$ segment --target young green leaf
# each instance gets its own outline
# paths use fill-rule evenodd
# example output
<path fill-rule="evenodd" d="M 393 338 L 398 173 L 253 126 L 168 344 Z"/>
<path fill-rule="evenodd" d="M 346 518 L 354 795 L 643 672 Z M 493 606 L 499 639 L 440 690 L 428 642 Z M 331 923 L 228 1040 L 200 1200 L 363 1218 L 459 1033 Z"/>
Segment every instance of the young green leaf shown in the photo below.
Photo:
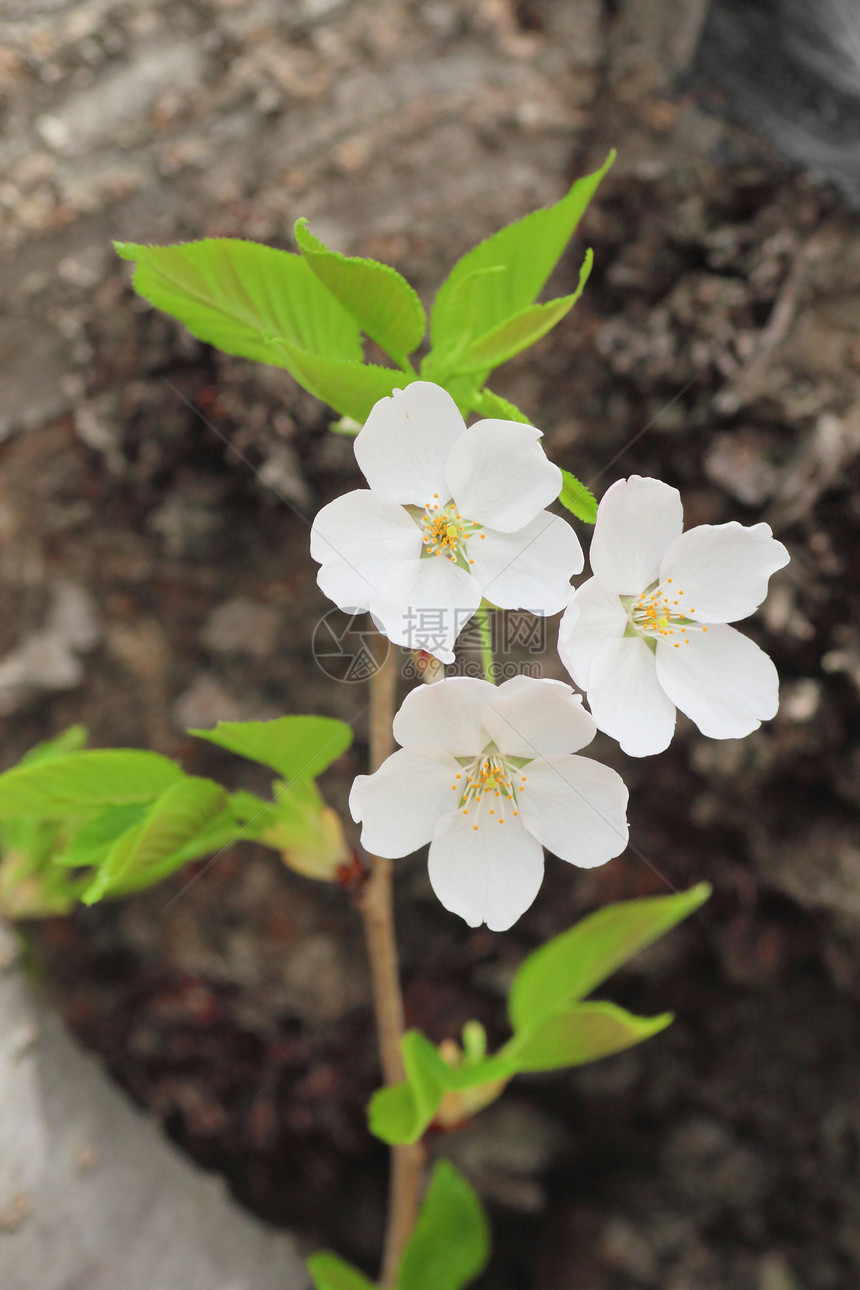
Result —
<path fill-rule="evenodd" d="M 398 1290 L 464 1290 L 483 1270 L 489 1256 L 489 1226 L 478 1197 L 470 1185 L 448 1160 L 440 1160 L 436 1165 L 417 1223 L 401 1260 L 397 1282 Z"/>
<path fill-rule="evenodd" d="M 553 328 L 570 310 L 579 298 L 590 273 L 594 254 L 588 249 L 581 269 L 577 289 L 571 294 L 543 304 L 532 304 L 508 318 L 492 329 L 473 340 L 451 360 L 452 370 L 459 372 L 491 370 L 535 343 Z"/>
<path fill-rule="evenodd" d="M 408 384 L 411 378 L 398 369 L 315 354 L 282 338 L 278 342 L 289 361 L 283 364 L 300 384 L 319 399 L 327 403 L 342 416 L 364 423 L 376 402 Z"/>
<path fill-rule="evenodd" d="M 405 1035 L 401 1044 L 407 1079 L 405 1083 L 378 1090 L 371 1100 L 369 1108 L 369 1125 L 373 1134 L 389 1144 L 417 1142 L 431 1122 L 449 1085 L 450 1070 L 434 1045 L 419 1032 L 412 1029 Z"/>
<path fill-rule="evenodd" d="M 484 387 L 473 399 L 472 408 L 481 418 L 488 419 L 511 420 L 527 424 L 531 424 L 528 417 L 518 408 L 514 404 Z"/>
<path fill-rule="evenodd" d="M 586 485 L 582 484 L 575 476 L 566 470 L 562 469 L 563 485 L 558 499 L 564 507 L 582 521 L 593 525 L 596 521 L 598 504 L 594 496 Z"/>
<path fill-rule="evenodd" d="M 167 758 L 153 751 L 125 750 L 92 750 L 39 759 L 13 768 L 0 776 L 0 820 L 20 817 L 56 819 L 79 815 L 116 804 L 151 801 L 184 775 L 179 767 Z"/>
<path fill-rule="evenodd" d="M 211 780 L 188 776 L 169 787 L 150 808 L 142 820 L 128 829 L 115 841 L 82 898 L 85 904 L 92 904 L 109 894 L 122 894 L 151 885 L 184 863 L 187 849 L 227 809 L 228 799 L 225 790 Z"/>
<path fill-rule="evenodd" d="M 86 745 L 88 734 L 86 727 L 82 725 L 76 725 L 67 729 L 59 735 L 35 746 L 22 757 L 20 765 L 30 764 L 34 762 L 64 755 L 80 750 Z"/>
<path fill-rule="evenodd" d="M 268 721 L 220 722 L 212 730 L 190 729 L 189 733 L 225 748 L 239 755 L 272 768 L 288 782 L 317 777 L 350 746 L 352 739 L 351 726 L 332 718 L 310 715 L 289 715 Z"/>
<path fill-rule="evenodd" d="M 494 328 L 535 301 L 560 257 L 599 184 L 615 157 L 613 150 L 600 170 L 577 181 L 564 198 L 553 206 L 537 210 L 499 231 L 471 250 L 458 261 L 437 294 L 431 316 L 431 335 L 434 348 L 451 348 L 456 344 L 458 320 L 454 311 L 455 289 L 463 278 L 479 270 L 502 266 L 504 273 L 486 274 L 476 282 L 474 299 L 475 334 L 480 335 Z"/>
<path fill-rule="evenodd" d="M 609 905 L 591 915 L 538 949 L 523 962 L 514 978 L 509 995 L 509 1014 L 515 1031 L 528 1031 L 579 1001 L 629 959 L 697 910 L 709 897 L 712 888 L 706 883 L 701 883 L 686 892 L 664 897 L 645 898 Z"/>
<path fill-rule="evenodd" d="M 349 257 L 329 249 L 309 231 L 306 219 L 300 219 L 295 224 L 294 233 L 300 252 L 318 278 L 349 312 L 364 332 L 397 361 L 412 353 L 419 345 L 426 329 L 426 317 L 419 297 L 409 283 L 392 267 L 368 258 Z"/>
<path fill-rule="evenodd" d="M 595 1061 L 643 1041 L 664 1029 L 672 1022 L 672 1013 L 667 1013 L 651 1018 L 638 1017 L 609 1002 L 594 1002 L 576 1005 L 569 1010 L 544 1019 L 534 1027 L 530 1026 L 517 1033 L 501 1051 L 519 1073 L 533 1073 L 575 1066 Z"/>
<path fill-rule="evenodd" d="M 148 804 L 139 802 L 111 806 L 86 820 L 74 834 L 65 848 L 55 859 L 56 864 L 72 868 L 98 865 L 105 859 L 110 849 L 120 836 L 140 821 L 148 809 Z"/>
<path fill-rule="evenodd" d="M 322 1252 L 312 1256 L 307 1260 L 308 1268 L 313 1279 L 315 1290 L 376 1290 L 375 1284 L 368 1280 L 361 1272 L 334 1254 L 327 1252 Z"/>
<path fill-rule="evenodd" d="M 136 291 L 153 305 L 181 321 L 198 338 L 232 354 L 292 369 L 289 345 L 311 354 L 361 362 L 362 350 L 359 328 L 352 317 L 322 284 L 300 255 L 244 240 L 219 238 L 168 246 L 150 246 L 117 242 L 114 247 L 121 258 L 137 261 L 132 283 Z"/>

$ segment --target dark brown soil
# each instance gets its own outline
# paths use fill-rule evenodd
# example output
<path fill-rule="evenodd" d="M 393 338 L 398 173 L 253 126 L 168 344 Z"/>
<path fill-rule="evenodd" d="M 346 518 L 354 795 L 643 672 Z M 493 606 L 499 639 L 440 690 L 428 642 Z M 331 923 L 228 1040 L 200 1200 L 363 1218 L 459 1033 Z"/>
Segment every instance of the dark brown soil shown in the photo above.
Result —
<path fill-rule="evenodd" d="M 34 632 L 50 626 L 61 655 L 0 671 L 4 765 L 46 734 L 83 719 L 95 744 L 151 745 L 179 757 L 188 769 L 263 789 L 253 770 L 183 735 L 184 727 L 302 710 L 353 718 L 365 704 L 361 686 L 331 684 L 312 662 L 311 629 L 327 608 L 307 553 L 307 516 L 354 479 L 349 443 L 326 433 L 327 413 L 280 372 L 214 354 L 133 298 L 109 237 L 154 241 L 223 233 L 284 244 L 298 214 L 341 248 L 394 261 L 428 298 L 453 258 L 489 231 L 557 194 L 616 144 L 621 153 L 557 282 L 574 281 L 583 244 L 594 246 L 597 268 L 573 316 L 495 382 L 544 428 L 550 455 L 601 491 L 619 475 L 655 473 L 684 490 L 688 523 L 768 520 L 794 557 L 748 631 L 773 654 L 784 680 L 779 718 L 745 742 L 710 743 L 685 724 L 665 757 L 632 762 L 606 741 L 597 749 L 630 784 L 633 849 L 603 869 L 582 873 L 551 859 L 541 897 L 509 935 L 470 931 L 434 901 L 420 858 L 401 865 L 397 891 L 409 1020 L 439 1040 L 476 1015 L 501 1038 L 505 986 L 526 951 L 601 903 L 710 880 L 716 893 L 706 910 L 611 981 L 606 993 L 635 1010 L 677 1012 L 669 1032 L 641 1048 L 570 1075 L 521 1082 L 470 1127 L 433 1143 L 454 1156 L 482 1191 L 494 1215 L 496 1252 L 485 1290 L 840 1290 L 860 1283 L 860 925 L 858 515 L 860 427 L 860 228 L 831 189 L 788 169 L 763 143 L 719 121 L 703 85 L 679 98 L 669 87 L 695 43 L 673 3 L 344 2 L 91 3 L 13 8 L 1 70 L 8 130 L 0 195 L 6 439 L 0 451 L 0 652 L 15 657 Z M 381 1232 L 386 1153 L 364 1131 L 364 1103 L 378 1080 L 360 927 L 348 895 L 291 876 L 270 855 L 242 846 L 137 898 L 31 928 L 46 987 L 77 1032 L 196 1159 L 224 1172 L 236 1194 L 257 1212 L 374 1268 Z M 326 792 L 340 806 L 364 756 L 362 719 L 355 748 L 327 777 Z"/>

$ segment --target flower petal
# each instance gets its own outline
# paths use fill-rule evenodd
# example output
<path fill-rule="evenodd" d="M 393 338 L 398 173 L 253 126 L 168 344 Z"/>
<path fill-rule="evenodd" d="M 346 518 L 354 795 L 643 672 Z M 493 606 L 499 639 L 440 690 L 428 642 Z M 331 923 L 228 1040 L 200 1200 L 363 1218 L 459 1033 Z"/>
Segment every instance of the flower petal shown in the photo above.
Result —
<path fill-rule="evenodd" d="M 484 750 L 491 738 L 481 721 L 487 700 L 497 692 L 495 687 L 487 681 L 468 677 L 452 677 L 429 685 L 420 685 L 408 694 L 394 719 L 393 734 L 398 743 L 405 747 L 427 745 L 443 749 L 457 757 L 474 757 Z"/>
<path fill-rule="evenodd" d="M 459 797 L 459 784 L 455 777 L 460 768 L 452 757 L 441 750 L 425 748 L 415 749 L 400 749 L 388 758 L 374 774 L 357 776 L 350 793 L 349 805 L 353 820 L 363 824 L 361 836 L 362 845 L 372 854 L 388 858 L 407 856 L 430 841 L 441 818 L 455 808 Z"/>
<path fill-rule="evenodd" d="M 513 817 L 501 825 L 493 819 L 473 829 L 472 818 L 458 813 L 447 816 L 441 821 L 430 847 L 429 874 L 434 891 L 445 908 L 461 916 L 472 928 L 484 923 L 493 931 L 506 931 L 533 902 L 540 888 L 544 869 L 543 851 L 538 841 Z"/>
<path fill-rule="evenodd" d="M 356 490 L 339 497 L 321 509 L 313 523 L 310 540 L 311 557 L 321 564 L 317 579 L 322 590 L 334 603 L 347 612 L 357 612 L 367 609 L 375 593 L 381 589 L 393 564 L 419 556 L 422 546 L 421 530 L 402 507 L 366 490 Z"/>
<path fill-rule="evenodd" d="M 538 441 L 541 431 L 521 423 L 497 420 L 483 420 L 470 427 L 454 445 L 447 463 L 446 476 L 449 491 L 461 513 L 470 520 L 502 532 L 512 532 L 525 526 L 558 497 L 562 484 L 561 471 L 548 460 Z"/>
<path fill-rule="evenodd" d="M 608 589 L 598 578 L 591 578 L 582 584 L 574 593 L 559 625 L 558 650 L 562 661 L 578 686 L 583 689 L 588 689 L 591 668 L 594 657 L 611 642 L 622 638 L 627 626 L 627 615 L 618 594 Z"/>
<path fill-rule="evenodd" d="M 671 741 L 675 723 L 675 705 L 659 682 L 654 653 L 641 637 L 626 637 L 610 643 L 594 656 L 587 693 L 589 706 L 599 729 L 616 739 L 625 753 L 634 757 L 648 756 L 664 751 Z"/>
<path fill-rule="evenodd" d="M 378 627 L 392 642 L 414 650 L 424 650 L 447 663 L 454 662 L 453 646 L 459 634 L 480 605 L 481 592 L 477 581 L 443 555 L 401 562 L 393 567 L 381 589 L 371 600 L 370 611 Z"/>
<path fill-rule="evenodd" d="M 607 490 L 599 505 L 589 556 L 592 572 L 608 587 L 620 594 L 638 594 L 656 580 L 661 559 L 672 542 L 682 533 L 683 511 L 679 491 L 658 480 L 633 475 L 627 480 L 619 480 Z"/>
<path fill-rule="evenodd" d="M 487 600 L 500 608 L 525 610 L 543 616 L 561 612 L 569 601 L 571 576 L 583 570 L 584 558 L 578 539 L 571 526 L 562 518 L 543 512 L 523 528 L 510 534 L 489 530 L 470 539 L 467 554 L 472 563 L 472 574 L 478 579 Z"/>
<path fill-rule="evenodd" d="M 518 676 L 490 689 L 491 693 L 486 697 L 483 724 L 504 756 L 534 758 L 542 755 L 574 752 L 593 740 L 596 728 L 593 718 L 583 709 L 581 696 L 574 693 L 571 687 L 559 681 Z"/>
<path fill-rule="evenodd" d="M 628 792 L 623 780 L 615 771 L 589 758 L 557 755 L 532 762 L 523 768 L 526 778 L 524 788 L 518 795 L 518 807 L 525 825 L 545 847 L 560 858 L 584 868 L 599 866 L 621 853 L 629 843 L 626 811 Z"/>
<path fill-rule="evenodd" d="M 774 717 L 778 707 L 778 675 L 772 660 L 754 642 L 730 626 L 718 624 L 701 631 L 690 632 L 690 643 L 677 648 L 665 642 L 658 643 L 656 659 L 657 675 L 668 696 L 698 727 L 703 734 L 716 739 L 744 737 L 759 727 L 762 721 Z"/>
<path fill-rule="evenodd" d="M 444 389 L 429 382 L 416 381 L 376 403 L 354 442 L 356 460 L 371 488 L 395 502 L 425 506 L 436 492 L 446 502 L 451 494 L 446 491 L 445 466 L 454 445 L 465 432 L 465 423 L 452 397 Z"/>
<path fill-rule="evenodd" d="M 784 545 L 774 539 L 769 524 L 761 523 L 748 527 L 733 521 L 722 525 L 701 525 L 681 534 L 664 555 L 660 569 L 660 579 L 663 584 L 671 577 L 674 589 L 683 589 L 684 600 L 681 607 L 689 616 L 706 623 L 726 623 L 739 620 L 753 614 L 766 597 L 769 577 L 789 562 L 790 556 Z"/>

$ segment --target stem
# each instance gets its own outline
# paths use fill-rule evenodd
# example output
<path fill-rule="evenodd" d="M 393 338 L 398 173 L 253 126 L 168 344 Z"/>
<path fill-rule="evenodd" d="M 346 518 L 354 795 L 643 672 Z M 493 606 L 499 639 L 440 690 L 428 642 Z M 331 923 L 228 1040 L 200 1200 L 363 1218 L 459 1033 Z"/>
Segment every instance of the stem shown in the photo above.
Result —
<path fill-rule="evenodd" d="M 480 630 L 482 663 L 486 679 L 495 685 L 494 674 L 495 666 L 492 645 L 492 634 L 488 607 L 482 603 L 476 611 L 476 616 Z"/>
<path fill-rule="evenodd" d="M 371 855 L 371 873 L 360 902 L 371 971 L 381 1065 L 385 1083 L 389 1085 L 401 1082 L 405 1076 L 400 1045 L 405 1030 L 393 914 L 391 860 Z M 381 1280 L 382 1290 L 390 1290 L 394 1286 L 399 1265 L 416 1220 L 423 1177 L 424 1149 L 420 1143 L 393 1147 L 389 1191 L 389 1208 Z M 371 773 L 377 769 L 394 749 L 392 729 L 396 694 L 397 654 L 382 637 L 377 637 L 374 645 L 378 659 L 383 648 L 387 654 L 370 681 L 369 739 Z"/>

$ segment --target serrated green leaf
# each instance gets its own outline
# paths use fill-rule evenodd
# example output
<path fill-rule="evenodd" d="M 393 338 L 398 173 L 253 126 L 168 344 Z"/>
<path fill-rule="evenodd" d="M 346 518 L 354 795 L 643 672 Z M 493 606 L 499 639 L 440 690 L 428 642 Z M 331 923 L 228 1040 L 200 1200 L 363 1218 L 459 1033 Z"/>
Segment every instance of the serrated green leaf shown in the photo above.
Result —
<path fill-rule="evenodd" d="M 286 364 L 294 378 L 310 392 L 333 408 L 343 416 L 364 423 L 376 402 L 408 384 L 411 378 L 398 369 L 314 354 L 282 338 L 280 345 L 290 361 Z"/>
<path fill-rule="evenodd" d="M 443 361 L 451 351 L 461 351 L 475 335 L 478 327 L 478 313 L 479 287 L 482 280 L 488 275 L 504 273 L 504 265 L 496 264 L 466 274 L 454 283 L 446 307 L 446 329 L 444 335 L 437 335 L 432 353 L 436 355 L 432 362 Z"/>
<path fill-rule="evenodd" d="M 594 496 L 586 485 L 582 484 L 573 474 L 562 468 L 563 485 L 558 499 L 564 507 L 582 521 L 593 525 L 596 521 L 598 504 Z"/>
<path fill-rule="evenodd" d="M 525 424 L 531 424 L 529 418 L 518 408 L 514 404 L 484 387 L 475 397 L 472 404 L 472 410 L 478 413 L 483 419 L 513 420 Z"/>
<path fill-rule="evenodd" d="M 571 294 L 543 304 L 532 304 L 502 322 L 494 328 L 473 340 L 451 360 L 452 370 L 458 373 L 491 370 L 535 343 L 554 327 L 570 310 L 579 298 L 590 273 L 594 254 L 588 249 L 582 265 L 577 289 Z"/>
<path fill-rule="evenodd" d="M 136 291 L 153 305 L 179 320 L 198 338 L 230 353 L 293 370 L 288 346 L 334 359 L 362 361 L 360 332 L 353 318 L 322 284 L 300 255 L 244 240 L 219 238 L 168 246 L 150 246 L 118 242 L 114 246 L 121 258 L 137 261 L 132 283 Z"/>
<path fill-rule="evenodd" d="M 490 1247 L 489 1226 L 480 1202 L 474 1190 L 449 1161 L 440 1160 L 436 1165 L 419 1217 L 400 1264 L 397 1281 L 398 1290 L 463 1290 L 481 1273 L 488 1259 Z"/>
<path fill-rule="evenodd" d="M 535 301 L 544 286 L 615 155 L 613 150 L 600 170 L 577 181 L 562 200 L 550 207 L 540 209 L 499 231 L 471 250 L 458 261 L 437 294 L 431 316 L 431 335 L 434 348 L 450 347 L 450 339 L 454 334 L 453 305 L 457 284 L 468 275 L 480 270 L 503 265 L 504 273 L 486 274 L 475 285 L 475 332 L 480 335 L 494 328 Z"/>
<path fill-rule="evenodd" d="M 65 867 L 76 867 L 95 866 L 105 859 L 111 847 L 121 835 L 140 821 L 149 808 L 148 803 L 137 802 L 111 806 L 86 820 L 74 834 L 65 848 L 55 859 L 55 863 Z"/>
<path fill-rule="evenodd" d="M 61 819 L 90 812 L 116 804 L 151 801 L 173 783 L 182 778 L 182 771 L 169 759 L 153 751 L 125 750 L 90 750 L 41 759 L 11 769 L 0 776 L 0 819 L 23 818 Z"/>
<path fill-rule="evenodd" d="M 412 353 L 420 344 L 426 329 L 426 316 L 418 295 L 407 281 L 392 267 L 369 258 L 349 257 L 328 248 L 309 231 L 306 219 L 300 219 L 295 223 L 294 234 L 301 253 L 317 277 L 348 311 L 366 334 L 397 361 Z"/>
<path fill-rule="evenodd" d="M 92 904 L 109 894 L 123 894 L 149 886 L 185 863 L 188 849 L 227 808 L 228 800 L 225 790 L 211 780 L 186 776 L 166 790 L 149 809 L 141 821 L 127 830 L 115 841 L 82 898 L 85 904 Z"/>
<path fill-rule="evenodd" d="M 670 1012 L 651 1018 L 638 1017 L 609 1002 L 580 1003 L 567 1011 L 544 1019 L 536 1026 L 526 1028 L 517 1033 L 502 1051 L 520 1073 L 535 1073 L 580 1065 L 598 1060 L 634 1045 L 658 1033 L 669 1025 L 673 1018 Z"/>
<path fill-rule="evenodd" d="M 315 1290 L 376 1290 L 376 1286 L 354 1267 L 334 1254 L 327 1252 L 321 1252 L 310 1257 L 307 1261 L 307 1265 L 313 1279 Z"/>
<path fill-rule="evenodd" d="M 220 722 L 212 730 L 190 729 L 189 733 L 225 748 L 239 755 L 272 768 L 289 783 L 303 779 L 316 778 L 349 747 L 352 741 L 352 728 L 345 723 L 332 718 L 310 715 L 289 715 L 268 721 Z"/>
<path fill-rule="evenodd" d="M 610 905 L 585 918 L 571 929 L 545 944 L 526 959 L 515 976 L 509 995 L 509 1013 L 514 1031 L 529 1030 L 581 999 L 636 954 L 693 913 L 708 899 L 712 888 L 706 883 L 701 883 L 686 892 L 664 897 L 645 898 Z"/>

